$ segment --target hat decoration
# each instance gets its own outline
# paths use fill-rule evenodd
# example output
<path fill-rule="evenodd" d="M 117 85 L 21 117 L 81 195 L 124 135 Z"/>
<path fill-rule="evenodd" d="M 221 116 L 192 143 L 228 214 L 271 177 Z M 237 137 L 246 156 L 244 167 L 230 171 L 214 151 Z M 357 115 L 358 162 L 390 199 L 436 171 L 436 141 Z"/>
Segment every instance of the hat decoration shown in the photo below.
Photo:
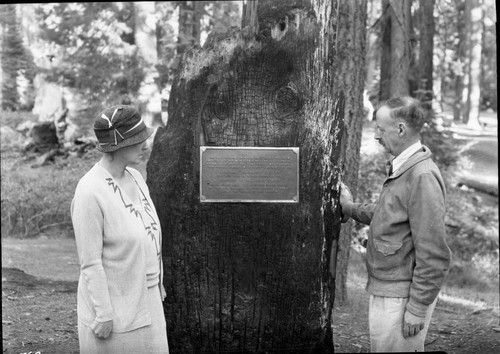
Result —
<path fill-rule="evenodd" d="M 150 136 L 153 130 L 145 125 L 144 120 L 134 106 L 114 106 L 106 109 L 98 115 L 94 124 L 94 131 L 99 143 L 99 150 L 106 152 L 114 151 L 120 148 L 144 141 Z"/>

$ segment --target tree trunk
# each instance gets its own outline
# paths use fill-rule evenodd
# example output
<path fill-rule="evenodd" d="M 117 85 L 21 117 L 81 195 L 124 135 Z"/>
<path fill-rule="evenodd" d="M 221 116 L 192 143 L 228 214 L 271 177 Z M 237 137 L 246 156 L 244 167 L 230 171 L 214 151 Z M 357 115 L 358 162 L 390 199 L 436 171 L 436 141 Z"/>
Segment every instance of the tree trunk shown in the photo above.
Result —
<path fill-rule="evenodd" d="M 409 76 L 411 56 L 410 44 L 411 30 L 411 0 L 391 1 L 391 4 L 391 53 L 391 68 L 390 97 L 409 95 Z"/>
<path fill-rule="evenodd" d="M 171 43 L 175 42 L 174 35 L 174 28 L 170 25 L 170 21 L 173 16 L 174 10 L 175 8 L 173 2 L 155 2 L 155 13 L 158 14 L 158 19 L 156 23 L 156 47 L 157 61 L 156 68 L 158 72 L 158 77 L 156 81 L 161 98 L 161 119 L 163 124 L 166 125 L 168 121 L 168 102 L 172 80 L 173 82 L 172 74 L 174 70 L 176 61 L 176 48 L 172 48 Z"/>
<path fill-rule="evenodd" d="M 381 35 L 379 34 L 381 25 L 381 5 L 379 1 L 371 0 L 367 3 L 367 14 L 367 20 L 372 18 L 372 23 L 368 23 L 368 28 L 366 50 L 366 72 L 365 89 L 369 96 L 372 95 L 380 89 L 376 85 L 378 82 L 377 74 L 379 74 L 380 66 L 379 68 L 381 40 L 380 39 Z"/>
<path fill-rule="evenodd" d="M 435 27 L 434 20 L 434 0 L 420 0 L 420 39 L 419 62 L 419 75 L 417 97 L 421 102 L 425 102 L 431 105 L 433 97 L 433 76 L 434 38 Z"/>
<path fill-rule="evenodd" d="M 5 4 L 0 7 L 1 31 L 2 36 L 1 41 L 1 69 L 2 73 L 1 90 L 1 95 L 2 99 L 1 104 L 2 109 L 7 110 L 17 110 L 19 107 L 19 96 L 17 79 L 19 75 L 20 63 L 23 59 L 24 52 L 16 8 L 20 5 L 14 4 Z"/>
<path fill-rule="evenodd" d="M 468 68 L 468 59 L 466 54 L 467 52 L 466 48 L 468 47 L 467 40 L 468 20 L 466 8 L 466 2 L 463 0 L 454 0 L 458 15 L 457 27 L 458 37 L 458 42 L 456 54 L 457 60 L 460 64 L 460 68 L 456 69 L 455 94 L 453 111 L 454 115 L 454 121 L 460 122 L 462 118 L 463 112 L 466 107 L 463 103 L 464 91 L 466 87 L 467 76 L 469 71 Z"/>
<path fill-rule="evenodd" d="M 6 28 L 6 23 L 4 20 L 5 13 L 4 12 L 7 7 L 5 6 L 2 8 L 0 8 L 0 19 L 1 17 L 0 26 L 0 83 L 2 83 L 0 86 L 0 106 L 3 110 L 3 100 L 4 66 L 5 57 L 4 59 L 4 53 L 5 37 L 4 39 Z"/>
<path fill-rule="evenodd" d="M 195 44 L 200 44 L 200 25 L 201 11 L 204 5 L 203 2 L 197 1 L 179 1 L 179 26 L 177 52 L 178 55 L 182 54 L 189 48 Z"/>
<path fill-rule="evenodd" d="M 380 99 L 385 100 L 394 96 L 401 96 L 409 94 L 409 78 L 411 55 L 411 0 L 392 1 L 388 0 L 383 0 L 384 18 L 382 43 L 383 43 L 381 63 L 381 86 Z"/>
<path fill-rule="evenodd" d="M 258 0 L 248 0 L 244 2 L 243 6 L 242 21 L 241 28 L 243 28 L 247 26 L 251 26 L 250 27 L 254 33 L 257 33 L 259 28 L 258 29 L 259 25 L 257 16 Z"/>
<path fill-rule="evenodd" d="M 466 63 L 466 39 L 467 41 L 466 33 L 467 31 L 466 26 L 465 5 L 464 0 L 455 0 L 455 6 L 457 13 L 458 20 L 457 21 L 457 28 L 458 40 L 455 61 L 459 63 L 453 72 L 455 77 L 455 93 L 453 103 L 453 120 L 456 122 L 460 122 L 462 118 L 462 97 L 464 89 L 464 79 Z"/>
<path fill-rule="evenodd" d="M 359 161 L 363 121 L 365 117 L 363 102 L 363 93 L 366 75 L 366 34 L 367 0 L 354 0 L 340 3 L 337 28 L 338 28 L 337 36 L 343 40 L 337 42 L 336 50 L 337 76 L 335 92 L 345 92 L 345 123 L 349 128 L 345 138 L 346 144 L 343 180 L 351 189 L 356 196 L 359 165 Z M 338 250 L 336 276 L 336 291 L 337 299 L 343 304 L 347 299 L 347 271 L 351 242 L 352 222 L 342 225 L 342 231 L 338 242 Z"/>
<path fill-rule="evenodd" d="M 390 92 L 391 74 L 391 24 L 392 26 L 390 11 L 390 4 L 389 0 L 382 0 L 382 10 L 383 12 L 381 22 L 381 45 L 380 77 L 380 81 L 379 102 L 390 98 L 391 94 Z"/>
<path fill-rule="evenodd" d="M 445 99 L 443 93 L 444 84 L 452 80 L 453 71 L 448 70 L 448 64 L 445 59 L 445 55 L 447 46 L 447 29 L 442 32 L 439 32 L 439 36 L 435 36 L 436 42 L 434 46 L 433 57 L 434 68 L 433 75 L 432 92 L 434 96 L 432 103 L 432 110 L 435 114 L 436 120 L 437 118 L 442 125 L 444 116 L 443 111 L 443 104 L 445 103 Z M 435 34 L 440 30 L 440 18 L 436 16 L 435 21 Z M 436 7 L 433 8 L 436 12 Z"/>
<path fill-rule="evenodd" d="M 470 0 L 471 10 L 470 14 L 471 24 L 470 40 L 469 63 L 469 94 L 468 101 L 469 105 L 468 116 L 464 117 L 464 123 L 467 123 L 467 127 L 473 129 L 481 129 L 481 126 L 479 122 L 480 94 L 481 64 L 481 54 L 482 34 L 483 12 L 478 0 Z"/>
<path fill-rule="evenodd" d="M 156 26 L 152 27 L 149 21 L 155 14 L 155 4 L 152 2 L 134 2 L 134 17 L 135 21 L 134 32 L 135 41 L 139 53 L 145 62 L 142 66 L 144 71 L 144 76 L 139 93 L 139 97 L 148 97 L 148 100 L 140 99 L 136 101 L 146 124 L 150 126 L 154 126 L 163 125 L 160 118 L 161 112 L 161 104 L 160 91 L 155 81 L 159 74 L 155 65 L 158 62 L 157 57 Z"/>
<path fill-rule="evenodd" d="M 322 353 L 333 352 L 332 318 L 335 277 L 330 274 L 332 246 L 340 231 L 340 215 L 338 207 L 338 186 L 341 169 L 344 101 L 342 92 L 338 91 L 334 38 L 337 6 L 328 0 L 304 1 L 268 1 L 258 2 L 259 34 L 235 29 L 209 36 L 203 48 L 194 48 L 186 52 L 172 88 L 169 104 L 169 125 L 157 131 L 147 168 L 148 184 L 160 218 L 163 235 L 164 275 L 167 297 L 164 304 L 171 352 L 304 352 L 315 350 Z M 299 180 L 300 200 L 298 204 L 280 203 L 201 203 L 199 193 L 199 147 L 213 146 L 300 147 Z"/>

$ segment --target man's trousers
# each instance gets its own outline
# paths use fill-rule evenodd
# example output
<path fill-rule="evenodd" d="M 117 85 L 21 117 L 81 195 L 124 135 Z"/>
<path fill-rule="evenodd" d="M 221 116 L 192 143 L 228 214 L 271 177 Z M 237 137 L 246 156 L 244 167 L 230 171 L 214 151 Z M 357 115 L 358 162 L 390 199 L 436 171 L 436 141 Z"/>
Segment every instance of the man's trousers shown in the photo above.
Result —
<path fill-rule="evenodd" d="M 416 336 L 405 338 L 403 336 L 403 321 L 407 303 L 410 298 L 395 298 L 370 295 L 369 312 L 369 320 L 370 336 L 371 352 L 407 352 L 424 351 L 424 343 L 434 309 L 436 305 L 437 299 L 429 306 L 425 320 L 425 327 Z"/>

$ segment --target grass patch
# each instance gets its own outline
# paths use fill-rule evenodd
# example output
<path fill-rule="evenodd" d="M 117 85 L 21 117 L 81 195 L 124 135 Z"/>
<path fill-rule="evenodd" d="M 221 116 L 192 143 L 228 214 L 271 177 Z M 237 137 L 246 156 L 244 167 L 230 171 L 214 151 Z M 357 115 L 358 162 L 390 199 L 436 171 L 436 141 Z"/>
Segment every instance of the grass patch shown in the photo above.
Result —
<path fill-rule="evenodd" d="M 33 238 L 41 235 L 52 236 L 72 234 L 72 228 L 70 214 L 70 206 L 76 186 L 79 180 L 98 159 L 98 151 L 90 151 L 82 158 L 57 156 L 53 164 L 34 168 L 30 168 L 34 157 L 15 150 L 2 150 L 1 156 L 1 237 Z"/>

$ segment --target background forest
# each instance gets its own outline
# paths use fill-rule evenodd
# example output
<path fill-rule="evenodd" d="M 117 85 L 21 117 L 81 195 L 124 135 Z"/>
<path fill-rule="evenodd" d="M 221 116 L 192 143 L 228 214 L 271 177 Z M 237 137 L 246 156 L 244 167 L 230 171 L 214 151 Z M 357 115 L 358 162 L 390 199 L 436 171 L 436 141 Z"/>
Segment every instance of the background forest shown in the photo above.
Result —
<path fill-rule="evenodd" d="M 12 239 L 56 238 L 65 235 L 72 236 L 69 206 L 77 181 L 98 158 L 91 126 L 96 113 L 106 104 L 130 103 L 139 107 L 148 124 L 156 127 L 168 125 L 168 101 L 175 74 L 184 53 L 194 46 L 203 46 L 208 36 L 247 24 L 253 12 L 248 1 L 167 1 L 163 2 L 105 2 L 0 4 L 1 164 L 1 231 L 3 256 L 5 242 Z M 447 231 L 454 256 L 447 288 L 448 293 L 484 302 L 484 308 L 494 308 L 498 328 L 498 270 L 499 266 L 498 213 L 497 95 L 496 9 L 494 0 L 358 0 L 339 3 L 339 11 L 352 26 L 340 27 L 336 45 L 346 53 L 338 85 L 347 91 L 346 118 L 349 131 L 344 179 L 351 187 L 357 200 L 376 200 L 383 175 L 384 156 L 374 144 L 372 114 L 378 103 L 394 95 L 409 95 L 421 99 L 429 110 L 429 121 L 423 133 L 423 142 L 431 148 L 446 180 L 448 191 Z M 337 301 L 345 303 L 354 296 L 348 292 L 348 264 L 351 281 L 364 272 L 363 263 L 366 229 L 349 221 L 342 230 L 337 280 Z"/>

